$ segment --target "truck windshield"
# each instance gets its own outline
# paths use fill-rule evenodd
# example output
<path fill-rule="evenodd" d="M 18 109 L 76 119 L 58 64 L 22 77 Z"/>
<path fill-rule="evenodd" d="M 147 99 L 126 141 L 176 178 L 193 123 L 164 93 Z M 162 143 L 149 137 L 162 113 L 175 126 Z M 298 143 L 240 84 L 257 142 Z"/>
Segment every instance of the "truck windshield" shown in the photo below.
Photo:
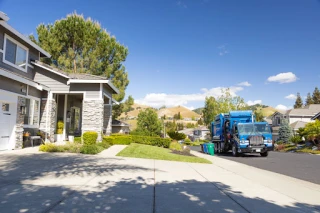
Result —
<path fill-rule="evenodd" d="M 255 134 L 271 134 L 270 128 L 268 124 L 238 124 L 238 130 L 240 134 L 246 134 L 250 135 Z"/>

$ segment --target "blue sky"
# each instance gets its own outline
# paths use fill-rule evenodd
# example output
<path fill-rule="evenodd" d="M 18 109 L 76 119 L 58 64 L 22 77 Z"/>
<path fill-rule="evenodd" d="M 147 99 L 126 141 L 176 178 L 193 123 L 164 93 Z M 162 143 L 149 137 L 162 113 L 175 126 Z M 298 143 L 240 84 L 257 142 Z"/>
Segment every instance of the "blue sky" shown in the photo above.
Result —
<path fill-rule="evenodd" d="M 304 98 L 308 92 L 312 92 L 316 86 L 320 87 L 320 1 L 316 0 L 205 0 L 156 0 L 78 1 L 34 1 L 0 0 L 0 10 L 4 12 L 10 17 L 9 24 L 25 35 L 34 33 L 38 23 L 51 23 L 75 11 L 96 20 L 122 43 L 129 48 L 129 55 L 125 64 L 129 75 L 130 83 L 127 90 L 127 95 L 132 95 L 137 102 L 157 107 L 179 105 L 195 108 L 204 106 L 204 98 L 208 95 L 218 96 L 221 88 L 230 87 L 233 93 L 243 97 L 247 103 L 260 103 L 283 109 L 293 106 L 294 100 L 290 99 L 299 91 Z"/>

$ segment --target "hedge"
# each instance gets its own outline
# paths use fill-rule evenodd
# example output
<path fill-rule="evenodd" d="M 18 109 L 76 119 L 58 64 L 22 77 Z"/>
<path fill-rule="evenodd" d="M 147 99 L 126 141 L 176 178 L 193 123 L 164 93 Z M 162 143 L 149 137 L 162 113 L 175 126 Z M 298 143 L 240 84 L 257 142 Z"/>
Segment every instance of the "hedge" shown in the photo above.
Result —
<path fill-rule="evenodd" d="M 167 138 L 153 137 L 149 136 L 129 135 L 110 135 L 112 136 L 104 137 L 103 141 L 109 144 L 129 145 L 130 143 L 134 143 L 143 144 L 161 147 L 168 148 L 169 148 L 169 146 L 171 141 L 172 140 Z"/>
<path fill-rule="evenodd" d="M 87 132 L 85 132 L 82 137 L 83 139 L 84 144 L 87 145 L 91 145 L 96 144 L 97 138 L 98 138 L 98 134 L 97 132 L 89 131 Z"/>

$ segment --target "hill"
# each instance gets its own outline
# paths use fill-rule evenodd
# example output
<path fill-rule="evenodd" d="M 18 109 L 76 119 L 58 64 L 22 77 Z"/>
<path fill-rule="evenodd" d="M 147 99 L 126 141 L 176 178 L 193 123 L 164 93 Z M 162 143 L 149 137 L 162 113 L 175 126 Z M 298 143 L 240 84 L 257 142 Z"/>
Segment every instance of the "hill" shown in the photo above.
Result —
<path fill-rule="evenodd" d="M 203 108 L 198 108 L 193 110 L 194 112 L 201 115 L 204 108 L 202 107 Z"/>
<path fill-rule="evenodd" d="M 180 112 L 180 114 L 182 117 L 183 118 L 200 118 L 201 116 L 201 115 L 193 111 L 181 106 L 176 106 L 178 107 L 164 108 L 163 108 L 157 111 L 158 116 L 161 117 L 165 115 L 167 117 L 172 117 Z M 152 108 L 150 107 L 145 105 L 135 104 L 131 107 L 134 109 L 126 113 L 122 113 L 120 117 L 120 119 L 130 118 L 137 117 L 140 111 L 145 109 L 148 108 Z"/>
<path fill-rule="evenodd" d="M 180 106 L 175 106 L 177 107 L 165 108 L 161 109 L 157 112 L 159 117 L 160 115 L 161 117 L 165 115 L 167 117 L 172 117 L 180 112 L 180 114 L 182 117 L 183 118 L 200 118 L 201 116 L 197 113 L 184 107 Z"/>

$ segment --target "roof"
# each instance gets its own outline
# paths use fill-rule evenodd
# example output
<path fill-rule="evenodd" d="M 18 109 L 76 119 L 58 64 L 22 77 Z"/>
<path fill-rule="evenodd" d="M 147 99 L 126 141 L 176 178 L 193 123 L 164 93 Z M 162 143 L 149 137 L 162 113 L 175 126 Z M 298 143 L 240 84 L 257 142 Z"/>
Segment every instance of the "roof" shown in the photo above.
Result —
<path fill-rule="evenodd" d="M 130 126 L 130 125 L 122 121 L 118 120 L 113 120 L 112 122 L 112 126 Z"/>
<path fill-rule="evenodd" d="M 306 122 L 301 121 L 297 121 L 291 124 L 290 125 L 292 129 L 297 130 L 297 129 L 305 127 L 305 125 L 308 123 Z"/>
<path fill-rule="evenodd" d="M 120 93 L 118 89 L 112 84 L 112 82 L 105 77 L 99 76 L 83 73 L 68 73 L 56 68 L 37 60 L 30 62 L 34 65 L 42 68 L 46 70 L 61 76 L 65 78 L 69 79 L 67 83 L 68 85 L 71 83 L 97 83 L 108 84 L 113 91 L 117 94 L 119 94 Z"/>
<path fill-rule="evenodd" d="M 271 123 L 272 125 L 272 119 L 267 117 L 263 119 L 270 125 Z"/>
<path fill-rule="evenodd" d="M 313 116 L 320 112 L 320 104 L 313 104 L 309 105 L 303 108 L 292 109 L 287 112 L 286 114 L 290 116 L 294 115 L 305 116 Z"/>
<path fill-rule="evenodd" d="M 27 78 L 24 76 L 17 74 L 19 73 L 9 71 L 9 70 L 2 68 L 0 68 L 0 76 L 3 76 L 7 78 L 15 80 L 28 85 L 36 88 L 40 90 L 46 89 L 44 90 L 51 90 L 46 86 L 44 85 L 34 81 L 31 79 Z"/>
<path fill-rule="evenodd" d="M 318 113 L 313 117 L 310 119 L 313 120 L 320 119 L 320 112 Z"/>
<path fill-rule="evenodd" d="M 28 38 L 9 25 L 7 22 L 9 19 L 9 17 L 4 13 L 0 11 L 0 25 L 2 26 L 15 35 L 28 44 L 40 52 L 42 55 L 47 57 L 50 58 L 51 56 L 50 54 L 36 44 Z"/>

